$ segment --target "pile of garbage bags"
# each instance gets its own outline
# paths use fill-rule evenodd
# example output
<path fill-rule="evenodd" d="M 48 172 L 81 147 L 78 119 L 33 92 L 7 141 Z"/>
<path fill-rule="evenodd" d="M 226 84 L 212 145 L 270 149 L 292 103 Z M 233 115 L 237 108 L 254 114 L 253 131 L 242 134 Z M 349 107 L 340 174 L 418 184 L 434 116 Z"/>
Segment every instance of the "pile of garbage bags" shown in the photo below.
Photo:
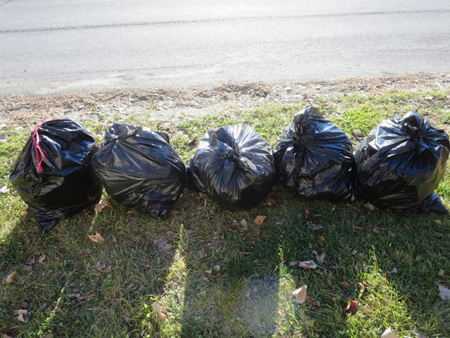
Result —
<path fill-rule="evenodd" d="M 275 164 L 278 178 L 284 186 L 298 197 L 316 199 L 323 199 L 335 201 L 352 200 L 354 196 L 354 176 L 355 164 L 352 152 L 352 144 L 344 132 L 322 116 L 317 108 L 308 108 L 295 115 L 293 123 L 287 127 L 284 134 L 280 137 L 274 149 Z"/>
<path fill-rule="evenodd" d="M 433 193 L 444 176 L 450 148 L 448 136 L 443 130 L 439 130 L 431 126 L 429 122 L 416 112 L 410 112 L 402 118 L 397 118 L 384 121 L 374 128 L 362 142 L 355 153 L 356 165 L 356 180 L 360 196 L 381 208 L 389 208 L 396 211 L 415 212 L 423 212 L 432 211 L 442 213 L 447 213 L 438 196 Z"/>
<path fill-rule="evenodd" d="M 31 135 L 20 153 L 10 176 L 12 184 L 22 199 L 34 213 L 40 226 L 46 231 L 50 230 L 59 222 L 98 202 L 102 193 L 102 186 L 92 169 L 92 157 L 97 149 L 95 140 L 86 127 L 71 119 L 60 119 L 41 122 L 31 131 Z"/>
<path fill-rule="evenodd" d="M 277 179 L 294 195 L 301 198 L 337 201 L 351 201 L 358 198 L 368 201 L 380 208 L 388 208 L 398 212 L 430 212 L 449 213 L 434 192 L 444 175 L 450 149 L 449 139 L 445 131 L 434 128 L 416 112 L 410 112 L 403 117 L 384 121 L 374 128 L 353 154 L 352 144 L 344 132 L 322 116 L 317 108 L 308 108 L 298 113 L 277 142 L 273 151 L 267 142 L 247 124 L 230 125 L 206 132 L 186 167 L 182 160 L 170 145 L 168 135 L 132 125 L 115 124 L 106 131 L 105 140 L 99 148 L 86 127 L 70 119 L 43 121 L 31 131 L 31 135 L 16 161 L 10 180 L 20 196 L 35 214 L 40 225 L 47 232 L 60 221 L 98 202 L 104 189 L 115 201 L 158 219 L 166 219 L 172 207 L 180 197 L 186 184 L 207 195 L 222 208 L 233 210 L 249 209 L 259 205 Z"/>
<path fill-rule="evenodd" d="M 166 134 L 153 132 L 146 128 L 120 124 L 114 124 L 106 133 L 104 141 L 99 150 L 93 157 L 92 163 L 96 173 L 105 188 L 106 192 L 115 200 L 126 206 L 134 208 L 157 219 L 166 219 L 173 205 L 180 196 L 185 184 L 186 170 L 184 163 L 169 144 L 169 139 Z"/>
<path fill-rule="evenodd" d="M 264 139 L 249 126 L 245 124 L 238 124 L 209 131 L 205 134 L 189 163 L 188 173 L 189 181 L 194 188 L 206 194 L 223 208 L 233 210 L 249 209 L 259 204 L 271 188 L 275 180 L 274 160 L 271 148 Z"/>

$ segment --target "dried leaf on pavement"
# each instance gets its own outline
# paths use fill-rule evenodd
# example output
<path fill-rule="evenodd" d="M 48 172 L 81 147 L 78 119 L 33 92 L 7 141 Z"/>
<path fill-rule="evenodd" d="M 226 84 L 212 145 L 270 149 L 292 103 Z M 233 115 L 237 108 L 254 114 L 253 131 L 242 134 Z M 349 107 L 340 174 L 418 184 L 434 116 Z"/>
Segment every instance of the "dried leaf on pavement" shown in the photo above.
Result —
<path fill-rule="evenodd" d="M 297 303 L 301 304 L 305 302 L 306 298 L 307 289 L 307 285 L 303 285 L 302 287 L 294 291 L 293 294 L 296 298 L 297 299 L 295 299 Z"/>
<path fill-rule="evenodd" d="M 101 235 L 100 233 L 96 232 L 96 234 L 94 235 L 88 235 L 88 237 L 91 241 L 99 244 L 103 244 L 104 243 L 104 239 Z"/>
<path fill-rule="evenodd" d="M 260 225 L 262 225 L 264 222 L 266 218 L 266 216 L 264 216 L 258 215 L 255 219 L 255 221 L 254 219 L 255 224 Z"/>
<path fill-rule="evenodd" d="M 298 266 L 305 269 L 315 269 L 317 268 L 317 264 L 312 260 L 308 260 L 310 261 L 304 261 L 299 263 Z"/>

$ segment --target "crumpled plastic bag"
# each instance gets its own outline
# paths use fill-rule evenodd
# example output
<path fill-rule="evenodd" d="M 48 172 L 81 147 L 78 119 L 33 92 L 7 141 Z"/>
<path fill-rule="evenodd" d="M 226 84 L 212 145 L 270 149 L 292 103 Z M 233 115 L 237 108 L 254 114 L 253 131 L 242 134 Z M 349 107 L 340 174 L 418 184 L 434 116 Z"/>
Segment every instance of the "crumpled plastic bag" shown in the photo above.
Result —
<path fill-rule="evenodd" d="M 60 221 L 98 202 L 102 192 L 102 186 L 92 169 L 90 160 L 97 149 L 95 140 L 86 127 L 71 119 L 44 120 L 31 131 L 32 135 L 28 140 L 17 160 L 10 176 L 11 182 L 23 200 L 35 214 L 40 225 L 45 231 L 49 231 Z"/>
<path fill-rule="evenodd" d="M 258 205 L 271 188 L 275 180 L 275 174 L 272 151 L 264 139 L 249 126 L 245 124 L 238 124 L 209 131 L 205 134 L 189 163 L 188 174 L 190 183 L 196 189 L 207 194 L 214 201 L 222 207 L 226 209 L 234 210 L 249 209 Z"/>
<path fill-rule="evenodd" d="M 173 205 L 179 198 L 185 185 L 186 177 L 186 167 L 181 159 L 170 145 L 168 136 L 163 133 L 152 132 L 148 128 L 122 124 L 114 124 L 106 133 L 104 141 L 92 160 L 94 169 L 109 195 L 121 204 L 147 214 L 157 219 L 166 219 Z"/>
<path fill-rule="evenodd" d="M 308 108 L 295 115 L 293 123 L 287 127 L 284 134 L 280 137 L 274 149 L 274 154 L 277 176 L 284 186 L 298 197 L 314 199 L 322 199 L 336 201 L 351 200 L 354 196 L 354 160 L 352 152 L 352 145 L 344 132 L 322 116 L 317 108 Z"/>
<path fill-rule="evenodd" d="M 442 213 L 448 213 L 437 195 L 433 193 L 444 175 L 450 148 L 448 135 L 443 130 L 439 130 L 431 126 L 430 122 L 416 112 L 410 112 L 403 117 L 383 121 L 368 134 L 355 153 L 358 189 L 362 197 L 380 208 L 389 208 L 397 211 L 412 212 L 425 212 L 432 211 Z"/>

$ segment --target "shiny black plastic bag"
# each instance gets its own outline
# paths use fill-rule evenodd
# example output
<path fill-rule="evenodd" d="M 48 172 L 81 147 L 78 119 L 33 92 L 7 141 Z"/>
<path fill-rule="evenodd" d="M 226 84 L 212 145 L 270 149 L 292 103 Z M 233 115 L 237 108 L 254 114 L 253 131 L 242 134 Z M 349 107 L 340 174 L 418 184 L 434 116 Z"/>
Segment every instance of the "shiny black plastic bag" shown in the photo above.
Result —
<path fill-rule="evenodd" d="M 275 178 L 272 152 L 266 141 L 249 126 L 244 124 L 239 124 L 220 128 L 213 131 L 209 131 L 204 135 L 189 164 L 188 172 L 190 184 L 196 189 L 207 194 L 213 200 L 223 208 L 233 210 L 248 209 L 258 205 L 273 185 Z"/>
<path fill-rule="evenodd" d="M 153 132 L 144 127 L 120 124 L 114 124 L 106 133 L 104 141 L 92 161 L 95 171 L 102 182 L 108 194 L 114 199 L 122 204 L 147 214 L 157 219 L 163 219 L 167 218 L 170 210 L 181 194 L 186 180 L 186 168 L 183 162 L 170 145 L 166 134 Z"/>
<path fill-rule="evenodd" d="M 323 118 L 317 108 L 308 108 L 296 114 L 293 122 L 279 139 L 274 149 L 274 155 L 278 178 L 288 189 L 298 197 L 316 199 L 323 199 L 337 201 L 352 200 L 354 191 L 354 160 L 352 152 L 352 145 L 344 132 L 329 121 Z"/>
<path fill-rule="evenodd" d="M 28 140 L 17 160 L 10 176 L 10 180 L 20 196 L 35 214 L 40 226 L 46 231 L 52 229 L 59 221 L 68 217 L 99 201 L 102 191 L 102 186 L 92 169 L 90 161 L 97 148 L 94 138 L 89 132 L 87 128 L 77 122 L 70 119 L 44 121 L 32 130 L 32 135 Z"/>
<path fill-rule="evenodd" d="M 444 175 L 450 147 L 448 136 L 443 130 L 439 130 L 431 126 L 428 120 L 424 120 L 417 112 L 410 112 L 402 118 L 397 118 L 384 121 L 374 128 L 361 144 L 355 153 L 357 169 L 357 182 L 361 197 L 381 208 L 390 208 L 397 211 L 414 212 L 424 212 L 431 211 L 443 213 L 447 213 L 438 196 L 433 193 Z"/>

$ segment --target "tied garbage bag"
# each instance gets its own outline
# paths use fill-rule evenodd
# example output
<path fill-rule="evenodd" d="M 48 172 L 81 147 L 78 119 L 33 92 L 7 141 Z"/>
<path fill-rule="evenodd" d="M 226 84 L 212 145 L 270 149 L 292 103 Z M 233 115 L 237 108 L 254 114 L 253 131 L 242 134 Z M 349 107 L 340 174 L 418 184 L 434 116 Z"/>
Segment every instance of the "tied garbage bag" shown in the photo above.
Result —
<path fill-rule="evenodd" d="M 28 140 L 17 160 L 10 176 L 10 180 L 22 199 L 35 214 L 40 226 L 46 231 L 51 230 L 60 220 L 65 219 L 74 214 L 99 201 L 102 191 L 102 186 L 92 169 L 90 161 L 97 148 L 95 140 L 86 127 L 71 119 L 60 119 L 40 122 L 31 132 L 32 136 Z"/>
<path fill-rule="evenodd" d="M 296 114 L 293 122 L 279 139 L 274 149 L 274 155 L 278 178 L 295 195 L 302 198 L 323 199 L 337 201 L 353 199 L 354 185 L 354 159 L 352 153 L 352 145 L 344 132 L 322 116 L 317 108 L 308 108 Z"/>
<path fill-rule="evenodd" d="M 189 163 L 188 173 L 190 182 L 196 189 L 209 195 L 217 204 L 226 209 L 236 210 L 252 208 L 259 204 L 274 183 L 275 177 L 272 152 L 266 141 L 249 126 L 244 124 L 239 124 L 220 128 L 206 133 L 200 143 Z"/>
<path fill-rule="evenodd" d="M 109 195 L 119 203 L 147 214 L 157 219 L 163 219 L 167 218 L 170 210 L 181 194 L 185 184 L 186 176 L 186 167 L 181 159 L 169 144 L 169 140 L 166 134 L 153 132 L 146 128 L 122 124 L 115 124 L 106 131 L 105 140 L 96 154 L 93 158 L 94 169 Z"/>
<path fill-rule="evenodd" d="M 397 118 L 384 121 L 374 128 L 361 144 L 355 153 L 358 188 L 362 197 L 380 208 L 390 208 L 397 211 L 415 212 L 419 211 L 423 212 L 432 211 L 443 213 L 447 213 L 438 196 L 432 193 L 444 175 L 450 147 L 448 137 L 446 133 L 431 126 L 429 122 L 416 112 L 410 112 L 402 118 Z"/>

